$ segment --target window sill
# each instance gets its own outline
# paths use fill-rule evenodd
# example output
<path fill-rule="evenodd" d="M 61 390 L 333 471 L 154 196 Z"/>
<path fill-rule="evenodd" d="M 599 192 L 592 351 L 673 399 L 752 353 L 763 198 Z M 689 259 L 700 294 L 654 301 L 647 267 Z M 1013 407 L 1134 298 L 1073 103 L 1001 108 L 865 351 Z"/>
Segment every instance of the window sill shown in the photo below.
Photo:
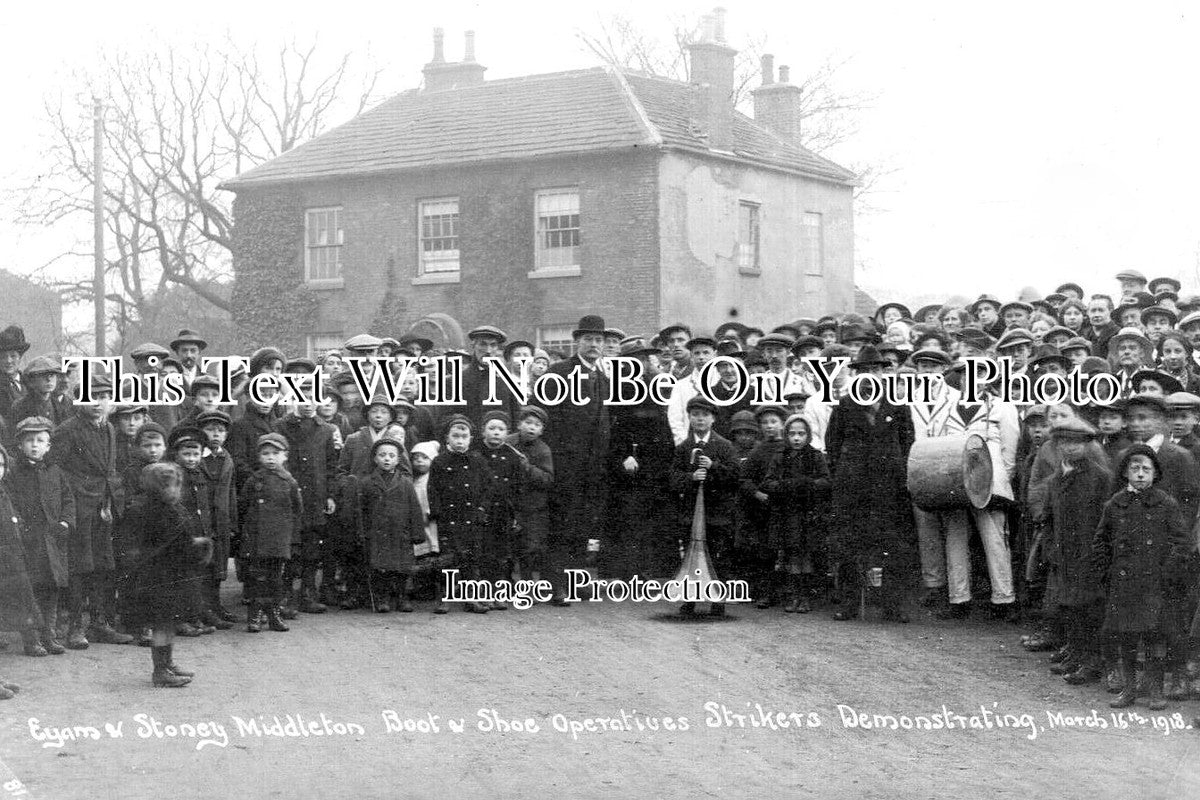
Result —
<path fill-rule="evenodd" d="M 527 272 L 527 278 L 532 279 L 558 278 L 567 277 L 577 277 L 581 275 L 581 268 L 578 266 L 565 267 L 543 268 Z"/>
<path fill-rule="evenodd" d="M 457 271 L 453 272 L 449 272 L 431 273 L 419 275 L 411 280 L 411 284 L 415 286 L 420 285 L 451 284 L 457 284 L 461 282 L 461 273 Z"/>
<path fill-rule="evenodd" d="M 753 267 L 739 267 L 738 271 L 740 275 L 757 277 L 762 275 L 762 269 Z"/>
<path fill-rule="evenodd" d="M 344 279 L 330 279 L 328 280 L 308 280 L 305 284 L 308 288 L 316 291 L 329 290 L 339 290 L 344 288 Z"/>

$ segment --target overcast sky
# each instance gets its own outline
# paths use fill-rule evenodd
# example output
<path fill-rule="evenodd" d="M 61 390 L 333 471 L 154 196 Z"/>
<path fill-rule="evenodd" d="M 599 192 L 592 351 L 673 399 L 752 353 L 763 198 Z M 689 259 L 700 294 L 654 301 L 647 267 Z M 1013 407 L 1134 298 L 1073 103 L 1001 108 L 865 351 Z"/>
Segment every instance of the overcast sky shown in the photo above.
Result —
<path fill-rule="evenodd" d="M 836 155 L 842 160 L 882 162 L 894 170 L 870 201 L 877 211 L 857 216 L 858 283 L 879 298 L 989 291 L 1007 298 L 1028 284 L 1045 293 L 1071 278 L 1090 291 L 1114 290 L 1113 273 L 1124 267 L 1181 278 L 1186 289 L 1200 290 L 1200 30 L 1195 3 L 907 3 L 726 2 L 729 43 L 765 33 L 777 64 L 790 64 L 795 78 L 829 57 L 853 58 L 840 77 L 844 90 L 871 92 L 879 99 L 861 118 L 861 135 Z M 445 27 L 449 60 L 461 57 L 461 31 L 477 30 L 477 56 L 490 79 L 595 65 L 574 34 L 613 12 L 627 14 L 648 30 L 670 35 L 670 20 L 683 13 L 697 19 L 715 4 L 649 1 L 472 3 L 447 0 L 432 4 L 339 2 L 268 4 L 206 1 L 202 3 L 26 4 L 6 9 L 0 49 L 8 112 L 0 132 L 0 174 L 9 185 L 39 163 L 38 119 L 43 95 L 61 86 L 69 69 L 86 67 L 100 50 L 138 49 L 153 41 L 172 40 L 185 45 L 231 32 L 238 40 L 274 45 L 287 36 L 312 37 L 337 50 L 368 48 L 388 67 L 388 82 L 397 90 L 414 87 L 430 54 L 430 29 Z M 0 221 L 12 255 L 6 268 L 21 273 L 45 261 L 58 244 L 39 232 L 18 230 Z"/>

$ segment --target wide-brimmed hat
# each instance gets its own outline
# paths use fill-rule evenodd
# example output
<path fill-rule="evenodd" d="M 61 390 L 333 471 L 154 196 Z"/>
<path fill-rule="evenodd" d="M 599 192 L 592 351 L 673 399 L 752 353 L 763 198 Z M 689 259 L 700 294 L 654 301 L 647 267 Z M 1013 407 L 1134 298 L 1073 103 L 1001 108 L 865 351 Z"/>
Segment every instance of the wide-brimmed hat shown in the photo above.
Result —
<path fill-rule="evenodd" d="M 15 325 L 11 325 L 0 332 L 0 352 L 9 351 L 14 351 L 23 354 L 28 351 L 30 347 L 30 343 L 26 341 L 24 332 L 22 327 Z"/>
<path fill-rule="evenodd" d="M 880 320 L 881 316 L 887 309 L 892 308 L 900 311 L 901 318 L 912 318 L 912 313 L 906 305 L 898 302 L 886 302 L 878 307 L 872 316 L 873 319 Z"/>
<path fill-rule="evenodd" d="M 936 313 L 939 318 L 944 307 L 944 304 L 929 304 L 919 308 L 913 318 L 915 322 L 920 323 L 924 322 L 926 317 L 931 313 Z"/>
<path fill-rule="evenodd" d="M 1183 391 L 1184 387 L 1177 379 L 1167 373 L 1152 369 L 1142 369 L 1134 373 L 1129 380 L 1136 393 L 1141 382 L 1145 380 L 1153 380 L 1162 388 L 1164 395 L 1169 395 Z"/>
<path fill-rule="evenodd" d="M 189 329 L 181 329 L 175 339 L 170 342 L 171 350 L 178 351 L 179 347 L 184 344 L 196 344 L 200 350 L 206 349 L 208 344 L 196 331 Z"/>

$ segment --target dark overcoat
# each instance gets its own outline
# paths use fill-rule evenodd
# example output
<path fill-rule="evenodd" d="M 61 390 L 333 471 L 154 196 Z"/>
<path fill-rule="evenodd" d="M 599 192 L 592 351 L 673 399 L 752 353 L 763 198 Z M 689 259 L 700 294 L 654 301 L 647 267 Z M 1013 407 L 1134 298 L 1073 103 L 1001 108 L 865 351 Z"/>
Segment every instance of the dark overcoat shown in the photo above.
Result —
<path fill-rule="evenodd" d="M 200 468 L 211 488 L 212 512 L 212 535 L 214 543 L 214 554 L 209 566 L 209 577 L 216 580 L 223 580 L 226 576 L 228 560 L 231 554 L 231 543 L 234 532 L 238 530 L 236 493 L 235 486 L 235 465 L 232 457 L 224 448 L 219 451 L 211 451 L 203 457 Z"/>
<path fill-rule="evenodd" d="M 425 541 L 425 519 L 411 479 L 397 472 L 388 477 L 376 468 L 363 482 L 362 493 L 363 515 L 370 567 L 375 570 L 412 573 L 414 565 L 414 545 Z"/>
<path fill-rule="evenodd" d="M 304 511 L 299 484 L 284 470 L 277 471 L 260 468 L 248 478 L 239 497 L 239 516 L 242 522 L 241 557 L 246 558 L 290 558 L 292 544 L 301 541 L 301 522 Z"/>
<path fill-rule="evenodd" d="M 759 485 L 768 497 L 767 542 L 772 549 L 784 552 L 790 561 L 810 562 L 812 554 L 824 541 L 823 511 L 830 492 L 830 475 L 824 454 L 807 444 L 799 450 L 787 446 L 773 462 Z"/>
<path fill-rule="evenodd" d="M 77 414 L 55 430 L 49 458 L 61 467 L 74 494 L 76 513 L 76 525 L 69 542 L 68 561 L 71 574 L 86 574 L 96 571 L 112 571 L 115 567 L 112 524 L 101 519 L 101 511 L 107 506 L 114 515 L 119 515 L 124 507 L 120 478 L 115 467 L 116 435 L 112 425 L 105 421 L 98 426 Z"/>
<path fill-rule="evenodd" d="M 825 437 L 826 450 L 831 473 L 832 499 L 830 525 L 830 543 L 834 560 L 844 560 L 885 551 L 895 553 L 911 546 L 912 530 L 911 505 L 906 486 L 908 453 L 914 439 L 912 416 L 908 409 L 882 402 L 873 410 L 845 396 L 832 411 Z"/>
<path fill-rule="evenodd" d="M 1092 546 L 1105 503 L 1111 498 L 1111 473 L 1088 458 L 1083 458 L 1069 473 L 1063 474 L 1061 467 L 1051 478 L 1047 491 L 1049 520 L 1048 537 L 1041 556 L 1049 565 L 1044 605 L 1051 610 L 1056 606 L 1087 607 L 1099 602 L 1103 596 L 1089 569 Z"/>
<path fill-rule="evenodd" d="M 1157 458 L 1161 468 L 1162 475 L 1155 487 L 1165 492 L 1178 503 L 1186 525 L 1190 528 L 1195 522 L 1200 505 L 1200 468 L 1187 450 L 1165 440 L 1157 450 Z M 1112 495 L 1126 487 L 1126 477 L 1114 474 L 1111 489 Z M 1113 463 L 1115 471 L 1124 458 L 1124 451 L 1117 455 Z"/>
<path fill-rule="evenodd" d="M 338 462 L 338 454 L 333 441 L 334 427 L 316 417 L 304 418 L 290 413 L 275 424 L 275 430 L 288 440 L 289 448 L 287 460 L 288 470 L 301 488 L 304 505 L 304 512 L 301 524 L 302 531 L 314 531 L 324 528 L 326 516 L 325 511 L 326 501 L 331 498 L 333 469 Z M 303 541 L 306 550 L 312 550 L 315 545 L 314 541 Z M 315 553 L 309 552 L 304 557 L 318 557 Z"/>
<path fill-rule="evenodd" d="M 63 423 L 73 415 L 73 400 L 65 394 L 56 392 L 45 398 L 26 391 L 24 395 L 14 406 L 11 413 L 11 420 L 14 427 L 16 423 L 26 418 L 40 416 L 50 420 L 55 427 Z"/>
<path fill-rule="evenodd" d="M 1109 633 L 1131 634 L 1161 631 L 1165 607 L 1172 593 L 1171 586 L 1182 573 L 1188 557 L 1189 546 L 1184 518 L 1178 503 L 1156 486 L 1135 494 L 1123 488 L 1107 502 L 1096 531 L 1091 554 L 1091 577 L 1103 586 L 1105 593 L 1105 615 L 1103 629 Z"/>
<path fill-rule="evenodd" d="M 26 559 L 21 532 L 22 524 L 10 499 L 5 485 L 0 483 L 0 619 L 15 628 L 24 629 L 32 628 L 38 616 L 38 609 L 29 575 L 26 569 Z"/>
<path fill-rule="evenodd" d="M 704 481 L 705 513 L 708 551 L 716 567 L 721 568 L 731 553 L 733 545 L 733 527 L 739 474 L 732 444 L 713 431 L 704 445 L 698 443 L 693 433 L 689 432 L 683 442 L 676 447 L 670 474 L 670 488 L 678 496 L 677 532 L 680 539 L 688 540 L 701 481 L 692 480 L 696 468 L 692 459 L 693 451 L 698 448 L 713 462 Z"/>
<path fill-rule="evenodd" d="M 578 406 L 568 400 L 547 408 L 548 418 L 544 439 L 554 455 L 556 481 L 550 497 L 551 535 L 580 555 L 588 540 L 600 537 L 607 508 L 608 466 L 610 431 L 609 407 L 604 403 L 609 390 L 608 379 L 601 368 L 589 369 L 577 355 L 551 365 L 548 372 L 557 374 L 570 381 L 569 375 L 578 367 L 586 377 L 580 382 L 590 402 Z"/>
<path fill-rule="evenodd" d="M 247 405 L 244 414 L 233 422 L 225 443 L 225 448 L 233 458 L 235 466 L 235 486 L 239 489 L 248 477 L 258 468 L 257 446 L 258 438 L 273 431 L 273 425 L 278 419 L 273 413 L 261 414 L 252 405 Z"/>
<path fill-rule="evenodd" d="M 430 518 L 438 522 L 439 549 L 441 553 L 473 558 L 481 556 L 484 532 L 486 527 L 490 476 L 487 465 L 480 454 L 472 449 L 460 454 L 444 448 L 432 462 L 429 475 L 428 490 Z"/>
<path fill-rule="evenodd" d="M 739 495 L 740 509 L 740 523 L 737 534 L 739 548 L 756 549 L 770 548 L 769 524 L 771 515 L 770 500 L 763 502 L 755 497 L 755 493 L 762 490 L 762 483 L 775 468 L 786 448 L 786 443 L 781 439 L 771 439 L 758 442 L 747 457 L 740 464 Z"/>
<path fill-rule="evenodd" d="M 181 503 L 168 503 L 150 494 L 142 494 L 137 497 L 121 521 L 122 534 L 129 547 L 130 570 L 119 589 L 122 618 L 126 625 L 135 628 L 160 626 L 172 623 L 175 617 L 193 613 L 196 606 L 202 574 L 199 568 L 203 551 L 195 545 L 194 539 L 203 535 L 196 516 L 184 508 Z"/>
<path fill-rule="evenodd" d="M 70 534 L 76 523 L 74 496 L 60 468 L 44 460 L 36 463 L 20 457 L 12 465 L 5 479 L 18 515 L 22 522 L 21 533 L 30 580 L 34 585 L 66 587 L 68 579 L 67 551 Z"/>
<path fill-rule="evenodd" d="M 553 456 L 549 448 L 542 439 L 522 440 L 520 434 L 511 434 L 506 441 L 525 457 L 525 475 L 516 502 L 516 519 L 521 529 L 520 546 L 524 552 L 539 552 L 544 549 L 549 530 L 548 497 L 555 480 Z"/>

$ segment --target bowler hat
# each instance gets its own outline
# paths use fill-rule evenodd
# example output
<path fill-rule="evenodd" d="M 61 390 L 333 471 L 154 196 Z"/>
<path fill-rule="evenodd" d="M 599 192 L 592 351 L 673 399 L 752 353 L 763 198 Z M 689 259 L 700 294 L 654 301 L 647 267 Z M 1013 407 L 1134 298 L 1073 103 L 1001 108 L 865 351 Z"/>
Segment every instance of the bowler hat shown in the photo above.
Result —
<path fill-rule="evenodd" d="M 890 366 L 890 361 L 883 357 L 873 345 L 865 345 L 859 351 L 857 356 L 851 361 L 849 366 L 853 369 L 876 366 Z"/>
<path fill-rule="evenodd" d="M 585 315 L 580 319 L 576 328 L 572 333 L 572 338 L 577 338 L 584 335 L 593 334 L 604 335 L 606 328 L 604 320 L 600 315 Z"/>
<path fill-rule="evenodd" d="M 195 331 L 188 329 L 181 329 L 176 338 L 169 344 L 172 350 L 177 352 L 181 345 L 188 344 L 192 344 L 197 345 L 200 350 L 206 349 L 208 343 Z"/>
<path fill-rule="evenodd" d="M 29 350 L 30 344 L 26 341 L 24 332 L 22 327 L 15 325 L 11 325 L 0 332 L 0 352 L 9 351 L 14 351 L 23 354 Z"/>

